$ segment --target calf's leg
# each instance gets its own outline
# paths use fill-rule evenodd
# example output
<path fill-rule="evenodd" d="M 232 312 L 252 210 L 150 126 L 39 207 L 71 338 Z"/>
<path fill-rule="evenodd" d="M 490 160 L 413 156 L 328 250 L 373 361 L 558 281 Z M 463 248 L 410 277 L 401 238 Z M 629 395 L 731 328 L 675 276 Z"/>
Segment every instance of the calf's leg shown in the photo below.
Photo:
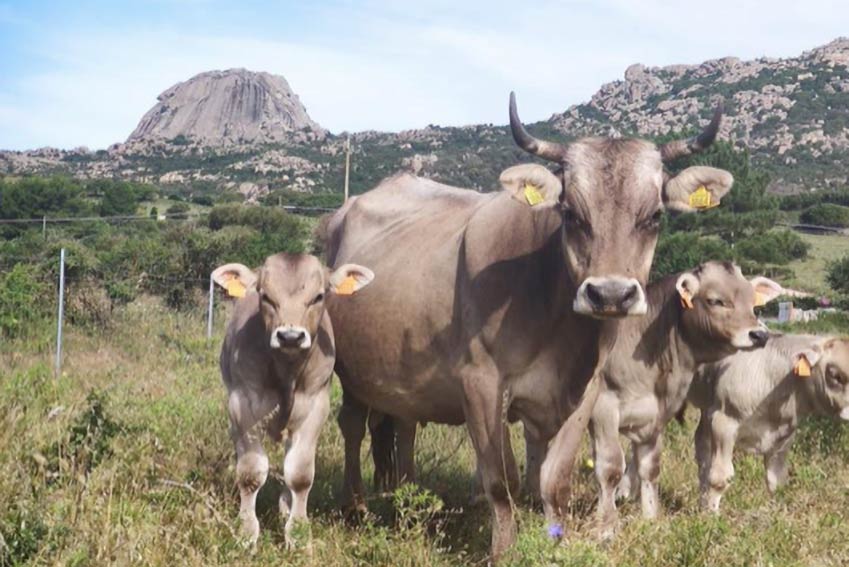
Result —
<path fill-rule="evenodd" d="M 739 425 L 738 421 L 717 410 L 712 415 L 711 423 L 712 445 L 712 454 L 710 470 L 708 474 L 708 483 L 707 492 L 704 502 L 708 511 L 718 513 L 722 496 L 734 474 L 733 461 L 733 450 Z"/>
<path fill-rule="evenodd" d="M 526 448 L 525 490 L 529 501 L 534 502 L 538 502 L 540 498 L 540 477 L 542 464 L 546 457 L 548 442 L 539 438 L 525 425 L 524 432 Z"/>
<path fill-rule="evenodd" d="M 709 476 L 712 454 L 712 448 L 711 419 L 708 410 L 701 410 L 700 419 L 695 432 L 695 456 L 698 468 L 698 475 L 700 492 L 701 504 L 703 508 L 707 508 L 706 498 L 709 485 Z"/>
<path fill-rule="evenodd" d="M 659 512 L 659 501 L 657 483 L 660 471 L 660 460 L 662 448 L 662 437 L 659 432 L 654 438 L 645 443 L 639 443 L 635 445 L 635 463 L 640 479 L 640 489 L 641 507 L 644 518 L 655 519 Z"/>
<path fill-rule="evenodd" d="M 329 413 L 329 393 L 326 389 L 303 401 L 311 407 L 306 419 L 291 431 L 284 461 L 284 480 L 289 493 L 287 498 L 281 497 L 281 514 L 288 515 L 285 526 L 285 537 L 288 546 L 293 545 L 293 528 L 296 522 L 307 519 L 307 500 L 314 481 L 316 450 L 321 429 Z"/>
<path fill-rule="evenodd" d="M 398 484 L 411 483 L 416 482 L 415 449 L 415 445 L 417 426 L 416 422 L 408 422 L 397 418 L 395 422 L 396 432 L 397 454 L 398 480 Z"/>
<path fill-rule="evenodd" d="M 792 434 L 785 439 L 779 441 L 772 451 L 764 455 L 764 463 L 766 475 L 767 487 L 770 494 L 774 494 L 778 489 L 785 484 L 788 477 L 788 472 L 787 457 L 792 440 Z"/>
<path fill-rule="evenodd" d="M 600 489 L 597 514 L 603 536 L 608 537 L 612 535 L 617 517 L 617 513 L 615 501 L 615 490 L 622 477 L 625 465 L 624 455 L 619 440 L 619 420 L 618 401 L 614 396 L 603 393 L 599 397 L 594 410 L 590 428 L 595 464 L 595 473 Z"/>

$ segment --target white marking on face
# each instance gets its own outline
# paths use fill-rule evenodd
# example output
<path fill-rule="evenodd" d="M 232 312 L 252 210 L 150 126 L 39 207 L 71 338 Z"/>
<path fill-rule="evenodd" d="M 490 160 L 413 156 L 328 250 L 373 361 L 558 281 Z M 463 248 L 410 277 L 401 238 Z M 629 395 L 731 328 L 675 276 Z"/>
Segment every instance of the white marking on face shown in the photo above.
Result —
<path fill-rule="evenodd" d="M 308 350 L 312 345 L 312 339 L 310 333 L 306 328 L 300 326 L 286 325 L 276 327 L 271 333 L 270 340 L 270 345 L 272 349 L 298 348 L 302 350 Z M 287 343 L 280 338 L 288 334 L 291 335 L 301 335 L 298 343 Z"/>
<path fill-rule="evenodd" d="M 732 338 L 731 345 L 736 348 L 741 349 L 762 345 L 756 345 L 750 334 L 751 332 L 760 331 L 767 331 L 768 329 L 764 323 L 759 321 L 759 325 L 756 327 L 749 328 L 738 331 Z"/>
<path fill-rule="evenodd" d="M 646 315 L 647 309 L 647 304 L 643 288 L 636 279 L 614 276 L 605 278 L 595 277 L 588 277 L 583 281 L 576 294 L 573 304 L 573 310 L 577 313 L 599 318 Z M 588 294 L 588 286 L 593 286 L 597 289 L 604 291 L 612 288 L 614 294 L 619 290 L 626 290 L 635 287 L 635 294 L 625 302 L 627 306 L 625 311 L 618 310 L 615 305 L 609 305 L 610 311 L 606 312 L 594 305 Z"/>

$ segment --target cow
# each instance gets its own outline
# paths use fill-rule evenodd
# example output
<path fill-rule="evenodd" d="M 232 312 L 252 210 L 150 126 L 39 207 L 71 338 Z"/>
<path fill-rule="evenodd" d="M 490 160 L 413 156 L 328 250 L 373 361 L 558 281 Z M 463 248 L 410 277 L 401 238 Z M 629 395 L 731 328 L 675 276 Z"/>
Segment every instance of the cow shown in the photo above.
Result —
<path fill-rule="evenodd" d="M 775 298 L 783 291 L 780 285 L 764 277 L 745 279 L 737 266 L 727 262 L 707 262 L 692 270 L 664 278 L 649 285 L 646 290 L 648 309 L 646 316 L 620 322 L 616 342 L 601 373 L 601 391 L 592 414 L 590 425 L 596 476 L 601 489 L 597 511 L 603 535 L 612 535 L 617 514 L 615 501 L 617 486 L 622 493 L 640 494 L 643 517 L 652 518 L 658 515 L 657 478 L 659 474 L 663 429 L 683 405 L 698 365 L 717 361 L 741 349 L 760 348 L 766 343 L 769 333 L 753 312 L 755 306 Z M 624 479 L 625 458 L 619 439 L 620 433 L 631 441 L 632 457 Z"/>
<path fill-rule="evenodd" d="M 554 172 L 536 163 L 511 166 L 500 174 L 501 192 L 477 193 L 406 174 L 395 175 L 365 194 L 352 198 L 326 222 L 326 248 L 330 265 L 357 262 L 373 267 L 378 282 L 350 301 L 329 301 L 329 308 L 339 331 L 337 369 L 345 394 L 338 420 L 346 442 L 344 501 L 358 507 L 364 500 L 359 455 L 369 409 L 391 416 L 397 424 L 401 476 L 411 477 L 414 432 L 417 423 L 466 424 L 482 472 L 483 488 L 492 509 L 492 556 L 497 560 L 516 538 L 512 503 L 519 477 L 506 431 L 506 413 L 521 421 L 536 440 L 553 443 L 541 471 L 541 491 L 546 514 L 553 521 L 566 512 L 571 468 L 598 390 L 592 378 L 615 337 L 617 320 L 647 311 L 644 293 L 664 209 L 689 212 L 700 206 L 693 194 L 714 206 L 729 190 L 734 179 L 728 172 L 707 166 L 690 166 L 674 176 L 664 173 L 663 163 L 701 151 L 712 143 L 720 125 L 721 107 L 698 137 L 659 145 L 636 139 L 587 138 L 565 145 L 534 138 L 523 127 L 511 92 L 509 113 L 512 136 L 521 149 L 558 165 Z"/>
<path fill-rule="evenodd" d="M 718 363 L 707 365 L 700 369 L 693 383 L 688 399 L 701 413 L 695 443 L 700 485 L 700 504 L 707 511 L 718 513 L 722 496 L 734 474 L 732 456 L 735 445 L 763 456 L 767 488 L 772 494 L 786 481 L 788 474 L 786 458 L 799 422 L 807 415 L 817 415 L 849 420 L 849 337 L 829 337 L 787 334 L 776 334 L 771 337 L 766 347 L 755 352 L 740 352 Z"/>
<path fill-rule="evenodd" d="M 292 530 L 296 521 L 307 519 L 307 499 L 314 477 L 316 447 L 320 431 L 329 413 L 329 389 L 335 358 L 334 334 L 325 299 L 327 295 L 352 295 L 370 283 L 375 275 L 368 268 L 348 263 L 331 272 L 314 256 L 281 253 L 268 257 L 256 272 L 239 263 L 224 264 L 213 271 L 212 279 L 238 298 L 228 324 L 220 356 L 220 366 L 223 382 L 227 389 L 230 432 L 236 451 L 236 481 L 240 495 L 240 514 L 242 531 L 247 543 L 255 547 L 260 531 L 255 511 L 256 498 L 268 475 L 269 463 L 261 441 L 264 433 L 279 442 L 285 430 L 288 434 L 283 468 L 286 487 L 279 501 L 281 515 L 285 520 L 286 545 L 293 545 Z"/>

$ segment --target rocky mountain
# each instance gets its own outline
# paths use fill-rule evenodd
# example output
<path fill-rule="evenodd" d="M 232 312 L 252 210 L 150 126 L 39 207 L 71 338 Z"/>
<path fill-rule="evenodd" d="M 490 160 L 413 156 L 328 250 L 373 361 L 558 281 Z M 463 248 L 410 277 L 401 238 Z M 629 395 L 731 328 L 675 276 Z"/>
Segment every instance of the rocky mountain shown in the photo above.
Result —
<path fill-rule="evenodd" d="M 574 106 L 550 119 L 551 125 L 564 134 L 638 135 L 645 137 L 658 137 L 706 124 L 713 106 L 720 100 L 725 102 L 726 114 L 720 135 L 749 150 L 757 162 L 773 170 L 783 181 L 805 185 L 845 183 L 849 171 L 842 166 L 849 154 L 849 38 L 840 38 L 826 45 L 787 59 L 762 58 L 750 61 L 729 57 L 694 65 L 655 67 L 634 64 L 625 71 L 624 79 L 606 84 L 586 103 Z"/>
<path fill-rule="evenodd" d="M 308 116 L 305 108 L 283 77 L 240 69 L 204 72 L 171 87 L 158 96 L 158 102 L 143 117 L 128 139 L 128 143 L 147 142 L 161 140 L 196 140 L 207 146 L 224 146 L 243 143 L 273 143 L 291 139 L 297 133 L 322 137 L 325 131 Z"/>
<path fill-rule="evenodd" d="M 794 192 L 847 185 L 849 156 L 849 39 L 842 38 L 793 58 L 744 61 L 731 57 L 694 64 L 651 68 L 637 63 L 626 70 L 623 79 L 605 85 L 587 101 L 528 128 L 536 135 L 562 141 L 585 135 L 634 135 L 660 138 L 693 131 L 706 123 L 717 101 L 724 100 L 726 111 L 721 137 L 749 150 L 758 166 L 772 172 L 774 192 Z M 42 149 L 25 152 L 0 152 L 0 175 L 65 172 L 81 177 L 112 177 L 152 183 L 185 195 L 233 193 L 232 198 L 260 199 L 271 192 L 325 193 L 342 191 L 345 136 L 329 134 L 311 119 L 283 77 L 239 70 L 205 72 L 164 92 L 127 141 L 103 151 Z M 382 178 L 404 168 L 449 183 L 485 190 L 495 187 L 500 170 L 528 157 L 515 147 L 506 126 L 480 125 L 457 128 L 436 126 L 397 133 L 365 132 L 352 134 L 353 152 L 351 186 L 354 193 L 370 189 Z"/>

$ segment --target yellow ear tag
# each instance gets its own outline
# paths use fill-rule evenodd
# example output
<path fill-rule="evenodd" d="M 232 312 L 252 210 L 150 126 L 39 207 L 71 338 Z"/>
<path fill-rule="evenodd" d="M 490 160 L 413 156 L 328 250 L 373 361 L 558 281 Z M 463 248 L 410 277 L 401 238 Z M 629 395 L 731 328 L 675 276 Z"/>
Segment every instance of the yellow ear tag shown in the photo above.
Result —
<path fill-rule="evenodd" d="M 246 293 L 246 288 L 239 279 L 234 277 L 226 282 L 226 288 L 228 295 L 233 297 L 240 298 L 245 297 Z"/>
<path fill-rule="evenodd" d="M 681 291 L 680 294 L 682 306 L 686 309 L 691 309 L 694 307 L 692 301 L 692 297 L 689 292 L 685 291 Z"/>
<path fill-rule="evenodd" d="M 689 197 L 689 205 L 691 208 L 700 209 L 712 208 L 714 206 L 718 205 L 718 203 L 714 204 L 711 203 L 711 194 L 704 185 L 700 185 Z"/>
<path fill-rule="evenodd" d="M 764 296 L 759 292 L 755 291 L 755 301 L 754 306 L 757 307 L 764 306 L 766 303 Z"/>
<path fill-rule="evenodd" d="M 794 374 L 799 377 L 806 378 L 811 376 L 811 366 L 809 362 L 805 356 L 801 355 L 798 360 L 794 366 Z"/>
<path fill-rule="evenodd" d="M 357 282 L 354 276 L 348 275 L 336 288 L 336 294 L 341 295 L 353 295 Z"/>
<path fill-rule="evenodd" d="M 538 189 L 538 188 L 533 185 L 527 182 L 524 187 L 524 195 L 529 205 L 532 206 L 538 205 L 544 201 L 544 197 Z"/>

